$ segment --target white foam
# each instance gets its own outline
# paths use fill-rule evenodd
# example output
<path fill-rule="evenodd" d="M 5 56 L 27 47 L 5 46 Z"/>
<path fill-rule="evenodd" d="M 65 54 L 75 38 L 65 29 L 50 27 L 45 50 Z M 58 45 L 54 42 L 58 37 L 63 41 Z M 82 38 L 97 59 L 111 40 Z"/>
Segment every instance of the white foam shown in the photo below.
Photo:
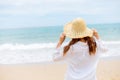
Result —
<path fill-rule="evenodd" d="M 120 44 L 120 41 L 104 41 L 105 44 L 111 44 L 115 45 L 116 44 Z"/>
<path fill-rule="evenodd" d="M 1 44 L 0 47 L 0 64 L 11 64 L 26 63 L 37 63 L 45 61 L 50 61 L 52 59 L 52 55 L 54 52 L 54 48 L 55 50 L 56 43 L 35 43 L 33 44 Z M 110 42 L 112 41 L 108 42 L 106 42 L 104 43 L 108 46 L 109 50 L 104 56 L 104 58 L 106 57 L 110 58 L 108 57 L 117 57 L 115 56 L 119 57 L 118 56 L 120 57 L 120 51 L 119 53 L 120 47 L 120 42 L 118 41 L 119 42 L 115 41 Z M 63 44 L 65 45 L 68 43 Z"/>
<path fill-rule="evenodd" d="M 23 50 L 36 49 L 47 48 L 51 48 L 55 47 L 56 43 L 40 43 L 28 44 L 24 45 L 26 44 L 7 44 L 9 43 L 0 45 L 0 50 Z"/>

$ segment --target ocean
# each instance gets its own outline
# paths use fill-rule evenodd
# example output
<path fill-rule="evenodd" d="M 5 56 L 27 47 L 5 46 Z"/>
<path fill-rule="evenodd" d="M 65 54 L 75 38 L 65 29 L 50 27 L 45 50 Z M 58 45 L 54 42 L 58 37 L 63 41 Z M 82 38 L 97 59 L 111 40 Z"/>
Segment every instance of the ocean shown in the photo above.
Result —
<path fill-rule="evenodd" d="M 37 63 L 51 61 L 52 59 L 52 55 L 54 52 L 55 47 L 59 39 L 59 36 L 60 34 L 63 30 L 63 26 L 45 26 L 41 27 L 37 27 L 23 28 L 18 28 L 4 29 L 0 29 L 0 64 L 16 64 L 33 63 Z M 114 58 L 115 57 L 120 58 L 120 51 L 119 53 L 120 47 L 120 23 L 113 23 L 109 24 L 91 24 L 87 26 L 90 28 L 96 28 L 99 33 L 101 38 L 105 43 L 108 47 L 109 49 L 108 54 L 105 54 L 106 59 Z M 65 44 L 63 44 L 63 46 L 71 39 L 67 38 L 65 42 Z"/>

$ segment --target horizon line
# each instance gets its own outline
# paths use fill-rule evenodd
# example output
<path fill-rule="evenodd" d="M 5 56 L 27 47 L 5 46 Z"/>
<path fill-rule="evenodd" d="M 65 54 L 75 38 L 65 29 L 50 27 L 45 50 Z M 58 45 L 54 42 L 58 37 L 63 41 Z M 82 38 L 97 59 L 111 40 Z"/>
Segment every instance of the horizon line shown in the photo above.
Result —
<path fill-rule="evenodd" d="M 47 27 L 56 27 L 54 26 L 59 27 L 64 26 L 62 25 L 54 25 L 46 26 L 48 25 L 44 25 L 42 26 L 30 26 L 18 27 L 12 27 L 4 28 L 0 28 L 0 30 L 3 29 L 16 29 L 29 28 L 34 28 Z M 120 22 L 115 22 L 111 23 L 91 23 L 86 25 L 100 25 L 113 24 L 120 24 Z"/>

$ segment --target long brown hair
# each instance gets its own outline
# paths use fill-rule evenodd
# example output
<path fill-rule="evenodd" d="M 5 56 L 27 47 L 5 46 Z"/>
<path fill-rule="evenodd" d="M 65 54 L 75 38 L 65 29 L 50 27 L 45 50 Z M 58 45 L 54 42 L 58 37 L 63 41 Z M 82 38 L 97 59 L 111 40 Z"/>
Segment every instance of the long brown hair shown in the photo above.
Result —
<path fill-rule="evenodd" d="M 96 52 L 96 48 L 97 46 L 95 40 L 93 37 L 86 37 L 82 38 L 74 38 L 76 39 L 73 38 L 69 43 L 69 44 L 64 47 L 64 49 L 63 54 L 64 52 L 63 57 L 69 49 L 71 45 L 72 45 L 78 42 L 79 41 L 85 40 L 83 41 L 87 42 L 87 44 L 89 47 L 89 54 L 92 55 L 93 54 L 94 56 Z"/>

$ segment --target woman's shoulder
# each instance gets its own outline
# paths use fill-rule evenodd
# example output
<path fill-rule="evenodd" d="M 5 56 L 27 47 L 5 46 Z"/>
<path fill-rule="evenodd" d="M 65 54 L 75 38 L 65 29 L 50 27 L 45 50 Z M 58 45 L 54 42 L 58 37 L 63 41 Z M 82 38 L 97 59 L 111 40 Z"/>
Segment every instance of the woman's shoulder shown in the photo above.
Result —
<path fill-rule="evenodd" d="M 80 41 L 76 43 L 72 46 L 86 46 L 88 44 L 86 42 L 82 42 Z"/>
<path fill-rule="evenodd" d="M 77 50 L 75 49 L 79 50 L 88 49 L 88 47 L 87 43 L 79 41 L 80 42 L 78 42 L 71 46 L 71 49 Z"/>
<path fill-rule="evenodd" d="M 108 47 L 106 46 L 104 41 L 100 39 L 96 39 L 94 36 L 94 38 L 96 42 L 98 51 L 103 52 L 107 52 L 108 51 Z"/>

